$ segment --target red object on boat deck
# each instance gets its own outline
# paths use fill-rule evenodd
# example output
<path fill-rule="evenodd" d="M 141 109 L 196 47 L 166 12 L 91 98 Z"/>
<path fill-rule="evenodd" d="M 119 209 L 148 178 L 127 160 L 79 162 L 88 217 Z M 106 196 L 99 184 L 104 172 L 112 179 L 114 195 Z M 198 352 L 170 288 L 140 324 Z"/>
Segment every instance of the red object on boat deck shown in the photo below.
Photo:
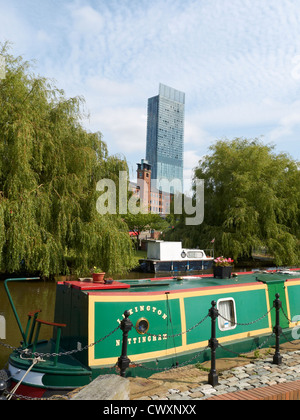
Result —
<path fill-rule="evenodd" d="M 109 284 L 101 283 L 96 283 L 89 281 L 64 281 L 64 284 L 66 284 L 70 285 L 75 288 L 85 291 L 86 290 L 101 290 L 122 289 L 126 289 L 130 288 L 130 285 L 122 282 L 117 281 L 113 281 L 113 282 Z"/>

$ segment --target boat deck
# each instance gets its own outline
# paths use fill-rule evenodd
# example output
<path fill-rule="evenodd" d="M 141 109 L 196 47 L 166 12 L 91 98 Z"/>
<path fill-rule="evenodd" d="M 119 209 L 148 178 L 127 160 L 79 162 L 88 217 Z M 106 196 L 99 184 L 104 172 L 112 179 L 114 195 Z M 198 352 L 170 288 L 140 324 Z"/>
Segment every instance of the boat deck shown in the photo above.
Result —
<path fill-rule="evenodd" d="M 86 293 L 135 293 L 156 293 L 154 292 L 174 293 L 185 290 L 218 288 L 227 287 L 241 287 L 247 285 L 257 285 L 257 282 L 270 283 L 268 282 L 287 280 L 300 280 L 300 272 L 298 268 L 286 271 L 280 271 L 274 270 L 265 272 L 259 271 L 241 272 L 233 273 L 232 278 L 222 279 L 215 279 L 212 274 L 187 276 L 177 276 L 129 280 L 127 279 L 115 281 L 111 284 L 94 283 L 88 279 L 81 281 L 66 281 L 65 283 Z"/>

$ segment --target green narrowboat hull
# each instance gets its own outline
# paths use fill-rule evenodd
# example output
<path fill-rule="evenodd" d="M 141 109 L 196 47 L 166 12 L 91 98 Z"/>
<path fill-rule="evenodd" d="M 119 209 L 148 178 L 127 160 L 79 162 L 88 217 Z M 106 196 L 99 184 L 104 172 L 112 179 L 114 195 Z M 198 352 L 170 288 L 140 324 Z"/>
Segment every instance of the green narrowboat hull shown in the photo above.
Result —
<path fill-rule="evenodd" d="M 67 390 L 86 385 L 100 374 L 115 373 L 115 366 L 122 352 L 122 332 L 120 326 L 125 310 L 130 312 L 129 318 L 133 325 L 128 334 L 127 351 L 131 364 L 126 371 L 126 376 L 149 376 L 163 369 L 182 365 L 210 360 L 210 350 L 207 345 L 211 337 L 211 319 L 207 316 L 212 301 L 216 301 L 219 314 L 216 324 L 217 339 L 220 345 L 217 351 L 217 358 L 234 356 L 238 353 L 245 353 L 261 347 L 274 346 L 275 340 L 272 334 L 275 323 L 275 309 L 272 309 L 276 293 L 279 293 L 282 304 L 280 324 L 283 330 L 281 341 L 292 340 L 297 324 L 292 318 L 300 314 L 300 272 L 291 269 L 287 274 L 276 272 L 260 273 L 254 272 L 240 273 L 229 279 L 216 279 L 211 275 L 203 275 L 190 277 L 169 277 L 138 280 L 114 281 L 111 285 L 93 283 L 89 281 L 67 281 L 58 283 L 55 310 L 55 323 L 66 324 L 61 330 L 59 357 L 53 356 L 55 345 L 56 335 L 48 342 L 37 343 L 35 351 L 43 354 L 44 362 L 38 362 L 24 380 L 23 385 L 49 390 Z M 9 358 L 10 370 L 21 372 L 13 380 L 17 382 L 22 372 L 26 372 L 32 362 L 15 350 Z M 32 379 L 36 373 L 39 379 Z"/>

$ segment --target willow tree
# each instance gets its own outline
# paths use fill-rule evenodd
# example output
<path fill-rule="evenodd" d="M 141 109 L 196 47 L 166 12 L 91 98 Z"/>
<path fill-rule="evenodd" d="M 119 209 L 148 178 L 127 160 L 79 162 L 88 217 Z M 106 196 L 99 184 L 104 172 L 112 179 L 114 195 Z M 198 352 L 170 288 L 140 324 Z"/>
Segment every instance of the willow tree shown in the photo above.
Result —
<path fill-rule="evenodd" d="M 70 269 L 79 274 L 86 274 L 89 268 L 96 265 L 113 274 L 127 270 L 133 265 L 132 246 L 128 233 L 128 228 L 118 215 L 101 215 L 96 212 L 97 193 L 96 184 L 103 177 L 116 177 L 119 170 L 126 170 L 126 162 L 109 155 L 100 133 L 89 133 L 82 126 L 82 98 L 66 98 L 64 93 L 47 80 L 31 73 L 30 65 L 20 57 L 16 58 L 8 54 L 6 44 L 0 50 L 0 54 L 5 57 L 5 78 L 0 80 L 0 268 L 1 272 L 16 272 L 20 271 L 39 272 L 45 275 L 68 273 Z"/>
<path fill-rule="evenodd" d="M 195 177 L 204 180 L 204 222 L 194 229 L 185 228 L 185 235 L 194 246 L 208 247 L 214 238 L 215 253 L 237 259 L 250 257 L 254 248 L 264 248 L 275 257 L 275 263 L 289 265 L 299 263 L 300 217 L 300 175 L 298 163 L 284 153 L 276 154 L 272 146 L 266 145 L 257 139 L 237 139 L 218 141 L 210 147 L 210 154 L 203 157 L 195 171 Z"/>

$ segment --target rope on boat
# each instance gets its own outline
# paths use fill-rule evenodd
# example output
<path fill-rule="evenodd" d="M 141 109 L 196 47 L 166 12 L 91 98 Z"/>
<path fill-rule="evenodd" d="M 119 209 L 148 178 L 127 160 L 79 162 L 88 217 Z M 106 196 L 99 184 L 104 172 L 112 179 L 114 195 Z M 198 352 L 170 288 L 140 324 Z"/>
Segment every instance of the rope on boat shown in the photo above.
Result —
<path fill-rule="evenodd" d="M 0 346 L 10 349 L 19 353 L 21 358 L 22 358 L 22 354 L 25 354 L 25 356 L 33 356 L 37 358 L 44 357 L 49 357 L 47 358 L 58 356 L 66 356 L 74 354 L 80 352 L 82 352 L 95 345 L 103 341 L 108 338 L 118 330 L 120 329 L 120 325 L 117 326 L 117 327 L 105 336 L 92 343 L 89 344 L 79 349 L 73 349 L 73 350 L 56 353 L 42 353 L 36 352 L 32 353 L 32 352 L 29 348 L 25 348 L 25 349 L 17 347 L 4 343 L 0 341 Z M 43 361 L 41 358 L 39 361 Z"/>
<path fill-rule="evenodd" d="M 27 375 L 35 365 L 36 364 L 42 360 L 40 359 L 42 358 L 38 357 L 34 359 L 33 360 L 31 366 L 30 366 L 21 379 L 18 383 L 12 390 L 10 393 L 8 398 L 6 399 L 9 400 L 13 397 L 13 396 L 23 381 Z"/>

